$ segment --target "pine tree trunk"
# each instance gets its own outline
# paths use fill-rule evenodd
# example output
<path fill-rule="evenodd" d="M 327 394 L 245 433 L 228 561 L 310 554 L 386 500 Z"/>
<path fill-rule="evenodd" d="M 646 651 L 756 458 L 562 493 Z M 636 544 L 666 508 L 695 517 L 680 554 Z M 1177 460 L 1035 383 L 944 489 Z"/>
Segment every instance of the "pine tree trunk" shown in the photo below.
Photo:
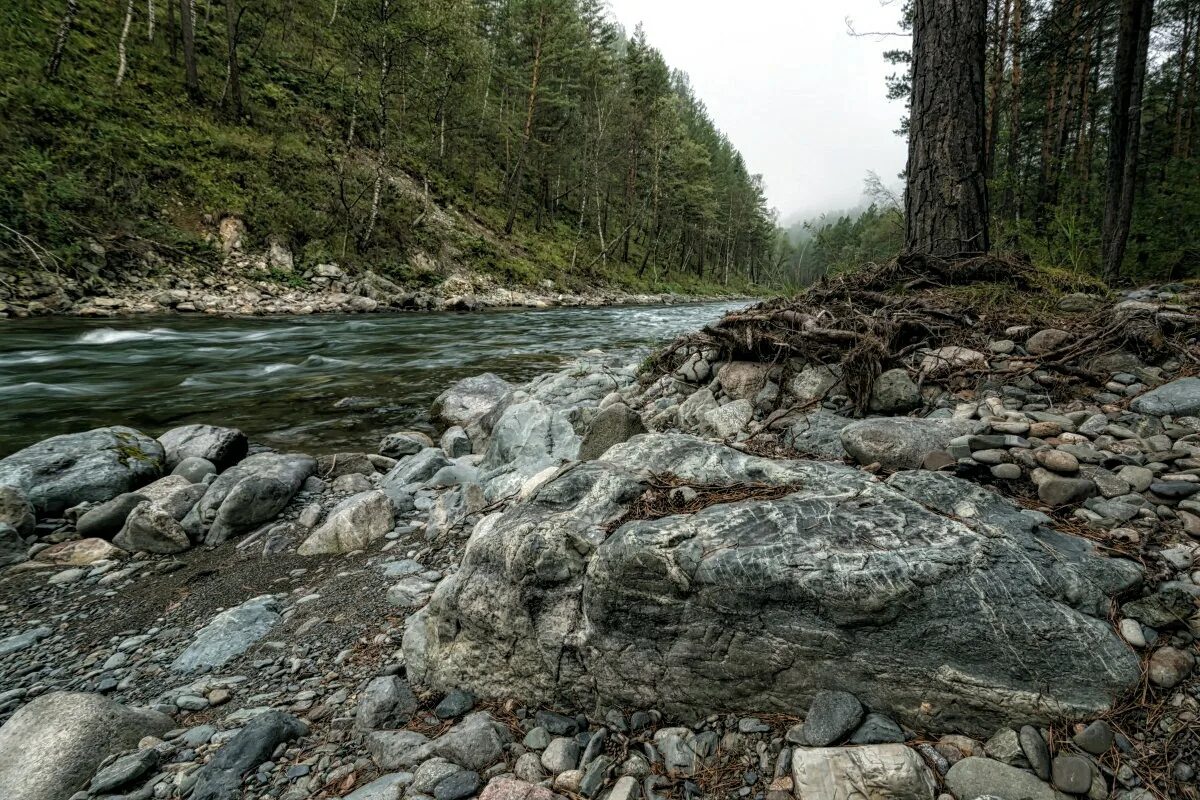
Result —
<path fill-rule="evenodd" d="M 987 191 L 984 168 L 986 0 L 916 0 L 914 11 L 913 90 L 905 202 L 907 252 L 956 258 L 989 250 Z"/>
<path fill-rule="evenodd" d="M 75 17 L 78 11 L 78 0 L 67 0 L 65 11 L 60 24 L 50 58 L 47 63 L 45 73 L 48 78 L 53 78 L 57 76 L 60 69 L 63 55 L 68 37 L 73 26 Z"/>
<path fill-rule="evenodd" d="M 227 44 L 227 97 L 230 103 L 234 118 L 239 120 L 242 118 L 244 101 L 240 79 L 240 71 L 237 52 L 239 21 L 240 16 L 236 8 L 236 0 L 224 0 L 226 22 Z"/>
<path fill-rule="evenodd" d="M 988 92 L 986 134 L 986 146 L 985 161 L 988 179 L 993 177 L 995 172 L 995 153 L 998 136 L 1000 88 L 1003 82 L 1004 68 L 1007 58 L 1009 23 L 1013 0 L 1004 0 L 997 22 L 997 43 L 993 59 Z"/>
<path fill-rule="evenodd" d="M 1141 107 L 1154 0 L 1123 0 L 1113 80 L 1113 107 L 1111 115 L 1105 210 L 1102 233 L 1102 260 L 1105 280 L 1111 283 L 1119 278 L 1130 229 L 1141 127 Z"/>
<path fill-rule="evenodd" d="M 1021 128 L 1022 49 L 1021 45 L 1023 0 L 1014 0 L 1011 35 L 1012 64 L 1009 103 L 1009 146 L 1007 156 L 1005 188 L 1002 205 L 1009 217 L 1015 220 L 1020 219 L 1020 210 L 1017 206 L 1016 198 L 1018 194 L 1016 190 L 1021 137 Z"/>
<path fill-rule="evenodd" d="M 178 0 L 180 4 L 181 27 L 185 68 L 185 86 L 190 96 L 194 99 L 199 98 L 199 87 L 195 47 L 195 15 L 193 5 L 193 0 Z"/>
<path fill-rule="evenodd" d="M 508 188 L 509 202 L 509 210 L 504 230 L 506 235 L 510 235 L 514 229 L 518 198 L 525 167 L 525 163 L 533 132 L 533 122 L 538 100 L 538 95 L 542 64 L 542 54 L 543 36 L 547 22 L 545 11 L 539 18 L 539 25 L 535 48 L 527 110 L 521 146 Z"/>

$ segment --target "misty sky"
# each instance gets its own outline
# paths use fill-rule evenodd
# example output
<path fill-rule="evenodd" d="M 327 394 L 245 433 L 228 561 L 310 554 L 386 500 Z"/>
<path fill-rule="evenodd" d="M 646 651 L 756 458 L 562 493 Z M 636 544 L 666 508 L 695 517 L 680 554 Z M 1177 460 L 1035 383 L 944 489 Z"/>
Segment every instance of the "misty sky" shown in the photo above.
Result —
<path fill-rule="evenodd" d="M 903 102 L 886 100 L 884 78 L 895 69 L 882 59 L 882 51 L 908 46 L 909 39 L 849 36 L 845 18 L 850 17 L 857 31 L 896 31 L 900 3 L 860 0 L 609 0 L 613 16 L 632 34 L 635 24 L 643 22 L 650 43 L 658 48 L 671 66 L 685 71 L 716 122 L 744 155 L 751 171 L 764 174 L 769 199 L 785 220 L 798 214 L 806 217 L 859 204 L 866 171 L 874 170 L 892 186 L 905 161 L 906 143 L 893 133 L 903 113 Z"/>

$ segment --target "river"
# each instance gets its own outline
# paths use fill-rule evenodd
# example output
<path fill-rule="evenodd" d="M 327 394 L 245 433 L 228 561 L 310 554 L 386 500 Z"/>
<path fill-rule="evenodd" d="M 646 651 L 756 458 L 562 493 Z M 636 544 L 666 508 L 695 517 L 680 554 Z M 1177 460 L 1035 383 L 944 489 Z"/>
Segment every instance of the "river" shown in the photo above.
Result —
<path fill-rule="evenodd" d="M 442 313 L 233 318 L 182 315 L 99 320 L 58 317 L 0 321 L 0 457 L 49 436 L 122 423 L 156 435 L 175 425 L 200 422 L 239 427 L 255 441 L 278 448 L 318 454 L 343 450 L 374 450 L 383 434 L 407 427 L 427 427 L 430 402 L 448 385 L 459 378 L 490 371 L 512 381 L 526 380 L 595 347 L 633 360 L 650 347 L 711 322 L 740 303 Z"/>

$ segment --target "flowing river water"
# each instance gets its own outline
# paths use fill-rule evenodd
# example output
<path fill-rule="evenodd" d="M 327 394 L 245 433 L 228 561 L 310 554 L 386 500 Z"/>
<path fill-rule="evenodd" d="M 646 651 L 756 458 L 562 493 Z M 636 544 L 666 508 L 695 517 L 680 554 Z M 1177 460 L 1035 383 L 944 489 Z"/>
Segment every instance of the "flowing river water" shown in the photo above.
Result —
<path fill-rule="evenodd" d="M 240 427 L 254 440 L 274 447 L 318 454 L 348 449 L 373 451 L 382 435 L 401 428 L 427 426 L 430 402 L 454 380 L 487 371 L 513 381 L 526 380 L 592 348 L 628 356 L 629 360 L 679 334 L 697 329 L 746 302 L 683 305 L 439 313 L 242 318 L 180 316 L 93 320 L 59 317 L 0 321 L 0 457 L 49 436 L 122 423 L 155 435 L 177 425 L 198 422 Z"/>

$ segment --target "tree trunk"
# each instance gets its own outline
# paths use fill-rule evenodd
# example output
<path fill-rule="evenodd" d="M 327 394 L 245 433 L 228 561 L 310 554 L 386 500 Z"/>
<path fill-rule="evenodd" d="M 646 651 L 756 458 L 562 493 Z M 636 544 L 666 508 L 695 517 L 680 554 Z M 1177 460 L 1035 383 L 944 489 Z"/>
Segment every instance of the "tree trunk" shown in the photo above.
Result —
<path fill-rule="evenodd" d="M 50 58 L 45 68 L 45 73 L 48 78 L 53 78 L 57 76 L 60 69 L 63 55 L 68 37 L 73 26 L 75 17 L 78 11 L 78 0 L 67 0 L 65 11 L 60 24 Z"/>
<path fill-rule="evenodd" d="M 1020 211 L 1016 204 L 1016 189 L 1020 140 L 1021 110 L 1022 51 L 1021 46 L 1023 0 L 1014 0 L 1011 35 L 1012 64 L 1009 103 L 1009 147 L 1007 155 L 1006 176 L 1003 206 L 1007 214 L 1015 220 L 1020 218 Z"/>
<path fill-rule="evenodd" d="M 1013 0 L 1003 0 L 1003 7 L 997 22 L 997 43 L 993 57 L 991 74 L 989 81 L 986 124 L 986 146 L 985 161 L 988 179 L 993 177 L 995 172 L 994 163 L 999 124 L 999 109 L 1000 89 L 1003 82 L 1004 68 L 1007 58 L 1009 27 L 1009 21 L 1012 10 Z"/>
<path fill-rule="evenodd" d="M 127 67 L 127 46 L 128 35 L 131 27 L 133 11 L 133 0 L 127 0 L 126 10 L 123 25 L 119 39 L 118 46 L 118 66 L 115 81 L 115 86 L 120 87 L 123 82 Z"/>
<path fill-rule="evenodd" d="M 236 7 L 236 0 L 224 0 L 226 22 L 227 44 L 227 99 L 230 105 L 234 118 L 240 120 L 243 115 L 244 100 L 240 80 L 240 70 L 238 60 L 237 47 L 238 43 L 240 15 Z"/>
<path fill-rule="evenodd" d="M 154 38 L 156 18 L 156 10 L 154 0 L 147 0 L 147 39 L 152 42 Z"/>
<path fill-rule="evenodd" d="M 1111 115 L 1105 210 L 1102 233 L 1102 261 L 1105 280 L 1111 283 L 1119 278 L 1131 223 L 1141 124 L 1141 108 L 1154 0 L 1123 0 L 1113 80 L 1113 107 Z"/>
<path fill-rule="evenodd" d="M 185 67 L 185 86 L 190 96 L 194 99 L 199 98 L 199 87 L 195 47 L 195 17 L 193 5 L 193 0 L 178 0 L 180 4 L 181 26 Z"/>
<path fill-rule="evenodd" d="M 508 189 L 509 199 L 509 210 L 504 230 L 506 235 L 511 235 L 514 227 L 519 193 L 529 146 L 532 138 L 534 116 L 537 105 L 542 63 L 542 53 L 543 37 L 546 25 L 546 13 L 543 11 L 539 18 L 539 26 L 535 46 L 530 89 L 527 104 L 527 111 L 520 150 L 517 157 L 517 162 L 511 176 Z"/>
<path fill-rule="evenodd" d="M 907 252 L 954 258 L 989 250 L 988 209 L 984 159 L 985 146 L 984 71 L 986 41 L 986 0 L 916 0 L 914 11 L 913 89 L 905 203 Z"/>

